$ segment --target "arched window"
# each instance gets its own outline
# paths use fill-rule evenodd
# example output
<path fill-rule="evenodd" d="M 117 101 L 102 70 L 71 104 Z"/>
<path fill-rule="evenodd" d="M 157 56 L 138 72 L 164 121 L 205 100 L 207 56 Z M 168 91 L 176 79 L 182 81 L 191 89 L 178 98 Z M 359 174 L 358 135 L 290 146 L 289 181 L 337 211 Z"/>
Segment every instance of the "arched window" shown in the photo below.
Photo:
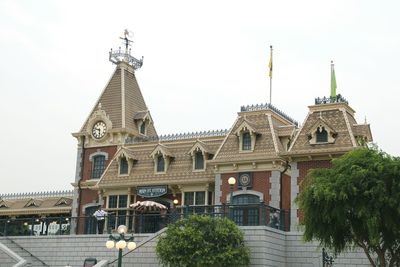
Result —
<path fill-rule="evenodd" d="M 232 201 L 234 205 L 238 205 L 233 207 L 232 213 L 234 222 L 238 225 L 259 225 L 260 223 L 259 208 L 260 200 L 259 196 L 250 194 L 243 194 L 234 196 Z"/>
<path fill-rule="evenodd" d="M 124 157 L 123 156 L 120 160 L 120 174 L 128 174 L 128 162 L 126 158 Z"/>
<path fill-rule="evenodd" d="M 328 133 L 325 129 L 324 127 L 319 127 L 316 132 L 316 142 L 319 143 L 328 142 Z"/>
<path fill-rule="evenodd" d="M 246 131 L 247 132 L 243 132 L 242 149 L 243 150 L 251 150 L 252 145 L 251 142 L 251 137 L 250 132 Z"/>
<path fill-rule="evenodd" d="M 93 163 L 92 174 L 92 178 L 96 179 L 100 178 L 103 173 L 103 172 L 105 168 L 105 164 L 106 160 L 104 155 L 98 155 L 93 157 Z"/>
<path fill-rule="evenodd" d="M 164 172 L 165 170 L 165 161 L 163 156 L 161 155 L 160 154 L 157 158 L 157 172 Z"/>
<path fill-rule="evenodd" d="M 195 157 L 194 161 L 195 159 L 194 169 L 196 170 L 200 170 L 204 169 L 204 160 L 203 153 L 200 151 L 199 151 L 195 153 Z"/>

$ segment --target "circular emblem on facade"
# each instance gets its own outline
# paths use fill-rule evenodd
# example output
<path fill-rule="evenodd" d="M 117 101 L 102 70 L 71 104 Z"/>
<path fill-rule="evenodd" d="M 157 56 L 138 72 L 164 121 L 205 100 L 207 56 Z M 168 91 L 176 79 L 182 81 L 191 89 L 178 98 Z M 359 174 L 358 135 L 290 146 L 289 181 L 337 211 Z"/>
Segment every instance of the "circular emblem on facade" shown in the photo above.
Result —
<path fill-rule="evenodd" d="M 105 135 L 107 128 L 106 123 L 102 121 L 99 121 L 95 123 L 92 129 L 92 133 L 93 137 L 97 139 L 101 139 Z"/>
<path fill-rule="evenodd" d="M 239 178 L 240 182 L 241 185 L 245 187 L 249 186 L 251 181 L 250 175 L 246 173 L 242 174 L 241 174 Z"/>

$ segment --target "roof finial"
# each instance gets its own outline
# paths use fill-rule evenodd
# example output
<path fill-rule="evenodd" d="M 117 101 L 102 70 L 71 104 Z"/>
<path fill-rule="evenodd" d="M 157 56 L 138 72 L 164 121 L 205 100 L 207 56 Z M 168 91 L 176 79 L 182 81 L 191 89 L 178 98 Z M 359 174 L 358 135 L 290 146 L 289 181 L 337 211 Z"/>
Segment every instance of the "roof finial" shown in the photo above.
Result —
<path fill-rule="evenodd" d="M 127 29 L 125 29 L 124 32 L 124 37 L 120 37 L 124 42 L 125 48 L 125 52 L 121 51 L 121 49 L 115 51 L 111 50 L 109 53 L 109 61 L 115 64 L 119 64 L 121 62 L 125 62 L 132 66 L 135 70 L 139 69 L 143 64 L 143 56 L 140 60 L 130 55 L 130 53 L 131 49 L 129 47 L 133 41 L 127 38 L 134 35 L 134 34 Z"/>

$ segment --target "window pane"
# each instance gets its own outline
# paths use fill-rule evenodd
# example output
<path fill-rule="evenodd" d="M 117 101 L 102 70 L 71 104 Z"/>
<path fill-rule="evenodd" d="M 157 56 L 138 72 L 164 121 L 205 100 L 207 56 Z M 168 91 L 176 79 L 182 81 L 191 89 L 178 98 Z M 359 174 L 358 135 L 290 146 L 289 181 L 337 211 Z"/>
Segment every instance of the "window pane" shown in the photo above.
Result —
<path fill-rule="evenodd" d="M 212 202 L 213 192 L 209 191 L 208 194 L 208 203 L 206 204 L 211 205 L 212 205 Z"/>
<path fill-rule="evenodd" d="M 117 208 L 117 196 L 115 195 L 113 196 L 109 196 L 109 202 L 108 207 L 111 208 Z"/>
<path fill-rule="evenodd" d="M 157 161 L 157 172 L 163 172 L 165 171 L 164 167 L 165 169 L 165 164 L 164 157 L 162 156 L 158 156 Z"/>
<path fill-rule="evenodd" d="M 128 162 L 126 158 L 124 156 L 122 159 L 121 157 L 120 166 L 120 174 L 128 174 Z"/>
<path fill-rule="evenodd" d="M 316 142 L 328 142 L 328 134 L 326 130 L 325 130 L 324 127 L 320 128 L 319 128 L 316 133 Z"/>
<path fill-rule="evenodd" d="M 100 178 L 103 173 L 103 172 L 105 168 L 105 156 L 101 155 L 100 155 L 93 157 L 93 163 L 92 178 Z"/>
<path fill-rule="evenodd" d="M 119 197 L 118 204 L 118 208 L 126 208 L 127 206 L 127 195 L 120 195 Z"/>
<path fill-rule="evenodd" d="M 185 192 L 184 195 L 184 205 L 194 205 L 194 192 Z"/>
<path fill-rule="evenodd" d="M 147 125 L 143 122 L 140 127 L 140 132 L 141 134 L 145 134 L 145 126 Z"/>
<path fill-rule="evenodd" d="M 205 192 L 196 192 L 195 206 L 196 205 L 205 205 Z"/>
<path fill-rule="evenodd" d="M 202 152 L 196 152 L 195 155 L 195 168 L 196 170 L 200 169 L 204 169 L 204 158 Z"/>
<path fill-rule="evenodd" d="M 244 132 L 243 135 L 242 146 L 242 150 L 251 150 L 251 136 L 249 132 Z"/>

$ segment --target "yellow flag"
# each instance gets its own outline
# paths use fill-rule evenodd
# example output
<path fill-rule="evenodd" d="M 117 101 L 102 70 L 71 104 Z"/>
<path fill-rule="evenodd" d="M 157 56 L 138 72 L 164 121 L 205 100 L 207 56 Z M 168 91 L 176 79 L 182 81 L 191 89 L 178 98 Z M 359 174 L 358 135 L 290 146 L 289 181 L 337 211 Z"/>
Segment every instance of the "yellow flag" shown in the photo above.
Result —
<path fill-rule="evenodd" d="M 269 77 L 272 78 L 273 61 L 272 58 L 272 46 L 270 46 L 271 50 L 270 56 L 269 67 Z"/>

